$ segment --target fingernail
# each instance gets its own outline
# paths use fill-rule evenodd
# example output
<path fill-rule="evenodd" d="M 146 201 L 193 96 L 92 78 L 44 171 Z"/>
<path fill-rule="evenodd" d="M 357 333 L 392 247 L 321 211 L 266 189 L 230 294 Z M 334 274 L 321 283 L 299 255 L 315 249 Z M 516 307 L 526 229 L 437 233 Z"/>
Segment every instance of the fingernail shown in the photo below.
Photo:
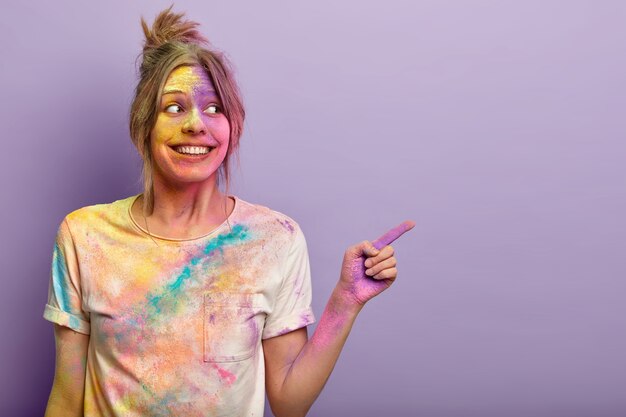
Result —
<path fill-rule="evenodd" d="M 372 273 L 371 269 L 367 269 L 369 270 L 366 270 L 366 274 L 368 275 L 372 275 Z"/>
<path fill-rule="evenodd" d="M 364 265 L 369 268 L 371 266 L 372 262 L 372 261 L 368 259 L 368 260 L 365 261 Z"/>

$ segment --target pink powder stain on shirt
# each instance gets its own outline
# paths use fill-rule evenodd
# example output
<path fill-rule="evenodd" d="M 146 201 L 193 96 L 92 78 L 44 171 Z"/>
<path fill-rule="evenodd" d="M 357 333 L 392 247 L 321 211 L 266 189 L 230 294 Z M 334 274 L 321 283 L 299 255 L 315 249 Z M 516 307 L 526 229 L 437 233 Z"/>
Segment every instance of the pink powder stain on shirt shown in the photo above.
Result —
<path fill-rule="evenodd" d="M 251 348 L 256 348 L 257 344 L 261 334 L 262 330 L 254 318 L 250 318 L 248 322 L 248 331 L 247 338 L 249 342 Z"/>
<path fill-rule="evenodd" d="M 112 406 L 115 410 L 119 412 L 128 410 L 132 409 L 132 387 L 130 387 L 126 384 L 121 381 L 114 381 L 111 383 L 111 387 L 108 391 L 109 396 Z"/>
<path fill-rule="evenodd" d="M 137 324 L 139 327 L 140 331 L 138 335 L 137 340 L 138 343 L 142 343 L 144 338 L 146 321 L 145 316 L 145 308 L 144 306 L 142 313 L 144 314 L 140 314 L 136 316 L 136 320 Z"/>
<path fill-rule="evenodd" d="M 214 368 L 217 370 L 220 377 L 226 384 L 229 388 L 237 379 L 236 375 L 229 371 L 223 368 L 216 364 L 213 364 Z"/>
<path fill-rule="evenodd" d="M 303 327 L 308 325 L 314 318 L 311 312 L 310 311 L 306 311 L 300 315 L 300 325 Z"/>
<path fill-rule="evenodd" d="M 279 219 L 276 220 L 288 230 L 292 233 L 296 230 L 295 229 L 293 225 L 287 220 L 286 219 L 283 221 Z"/>

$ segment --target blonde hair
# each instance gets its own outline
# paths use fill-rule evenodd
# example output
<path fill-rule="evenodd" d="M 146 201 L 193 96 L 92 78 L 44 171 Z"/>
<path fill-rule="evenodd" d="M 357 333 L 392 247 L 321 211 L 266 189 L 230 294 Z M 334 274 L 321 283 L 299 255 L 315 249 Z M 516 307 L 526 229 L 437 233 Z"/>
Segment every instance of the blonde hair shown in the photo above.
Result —
<path fill-rule="evenodd" d="M 130 111 L 130 133 L 131 139 L 143 160 L 142 177 L 143 181 L 144 215 L 150 215 L 154 208 L 153 167 L 153 157 L 150 146 L 150 133 L 156 122 L 163 87 L 171 71 L 182 65 L 198 65 L 204 69 L 215 86 L 217 94 L 221 102 L 224 113 L 230 124 L 230 138 L 227 153 L 218 170 L 217 185 L 221 183 L 221 177 L 226 181 L 226 195 L 230 186 L 230 156 L 234 153 L 238 157 L 239 139 L 242 133 L 245 114 L 241 94 L 234 78 L 232 66 L 223 53 L 212 48 L 208 40 L 195 29 L 200 23 L 183 19 L 184 13 L 178 14 L 171 12 L 172 6 L 159 13 L 150 30 L 142 16 L 141 23 L 146 38 L 144 44 L 142 53 L 137 57 L 143 57 L 139 72 L 139 79 Z"/>

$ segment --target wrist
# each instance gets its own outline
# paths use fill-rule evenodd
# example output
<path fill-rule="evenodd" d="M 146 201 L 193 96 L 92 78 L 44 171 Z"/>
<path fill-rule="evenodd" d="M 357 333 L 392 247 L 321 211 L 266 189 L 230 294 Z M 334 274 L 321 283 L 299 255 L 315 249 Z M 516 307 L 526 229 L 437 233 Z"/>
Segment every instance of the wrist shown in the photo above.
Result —
<path fill-rule="evenodd" d="M 331 296 L 331 299 L 336 308 L 337 311 L 346 312 L 356 315 L 360 312 L 364 305 L 357 300 L 353 292 L 341 286 L 340 282 L 335 287 Z"/>

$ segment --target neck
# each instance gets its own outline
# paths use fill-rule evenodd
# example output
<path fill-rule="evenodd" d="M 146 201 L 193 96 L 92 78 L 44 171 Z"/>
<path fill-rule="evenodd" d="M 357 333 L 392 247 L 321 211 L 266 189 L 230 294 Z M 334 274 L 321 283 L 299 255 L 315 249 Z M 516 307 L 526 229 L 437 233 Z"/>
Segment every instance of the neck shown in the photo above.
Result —
<path fill-rule="evenodd" d="M 154 208 L 152 214 L 147 217 L 159 223 L 164 224 L 183 227 L 201 224 L 209 220 L 217 219 L 226 215 L 228 197 L 218 189 L 213 176 L 213 181 L 206 181 L 202 183 L 189 183 L 182 186 L 173 186 L 165 183 L 155 178 L 153 183 L 154 189 Z"/>

